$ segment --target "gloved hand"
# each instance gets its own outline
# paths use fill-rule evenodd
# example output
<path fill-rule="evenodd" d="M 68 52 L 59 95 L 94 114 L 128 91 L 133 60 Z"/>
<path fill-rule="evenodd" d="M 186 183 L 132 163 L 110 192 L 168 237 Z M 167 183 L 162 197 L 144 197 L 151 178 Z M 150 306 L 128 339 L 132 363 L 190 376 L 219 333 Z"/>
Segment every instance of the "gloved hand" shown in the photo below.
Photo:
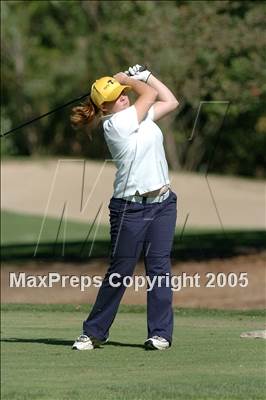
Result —
<path fill-rule="evenodd" d="M 126 74 L 132 78 L 138 80 L 140 80 L 146 83 L 151 73 L 146 67 L 138 64 L 135 65 L 129 68 L 128 71 L 125 71 Z"/>

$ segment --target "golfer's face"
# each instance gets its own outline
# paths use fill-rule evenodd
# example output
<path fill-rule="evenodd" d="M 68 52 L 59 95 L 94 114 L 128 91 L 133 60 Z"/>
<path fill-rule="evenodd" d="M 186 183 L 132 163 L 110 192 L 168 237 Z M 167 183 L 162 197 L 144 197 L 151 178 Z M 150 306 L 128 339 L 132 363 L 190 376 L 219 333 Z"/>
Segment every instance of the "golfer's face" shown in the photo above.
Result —
<path fill-rule="evenodd" d="M 124 90 L 116 100 L 111 102 L 105 102 L 103 105 L 104 112 L 106 110 L 107 113 L 115 113 L 127 108 L 130 106 L 130 102 L 125 90 Z"/>

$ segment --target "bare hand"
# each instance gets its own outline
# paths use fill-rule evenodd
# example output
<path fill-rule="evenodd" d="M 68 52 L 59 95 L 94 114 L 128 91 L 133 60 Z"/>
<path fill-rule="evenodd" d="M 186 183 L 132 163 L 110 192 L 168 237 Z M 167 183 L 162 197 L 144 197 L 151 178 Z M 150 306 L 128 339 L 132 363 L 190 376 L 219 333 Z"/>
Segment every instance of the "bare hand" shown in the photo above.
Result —
<path fill-rule="evenodd" d="M 128 82 L 125 82 L 129 79 L 128 77 L 125 73 L 121 72 L 118 73 L 113 76 L 120 84 L 125 84 Z"/>

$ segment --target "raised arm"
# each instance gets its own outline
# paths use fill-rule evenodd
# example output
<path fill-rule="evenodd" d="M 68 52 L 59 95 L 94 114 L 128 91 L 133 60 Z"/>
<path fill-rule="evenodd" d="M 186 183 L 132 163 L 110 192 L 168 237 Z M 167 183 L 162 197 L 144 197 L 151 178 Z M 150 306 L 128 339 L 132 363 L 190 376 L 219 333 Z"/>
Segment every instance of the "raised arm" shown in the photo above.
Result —
<path fill-rule="evenodd" d="M 149 86 L 157 90 L 158 94 L 158 101 L 155 102 L 153 108 L 154 106 L 154 120 L 158 120 L 162 118 L 178 107 L 179 103 L 175 96 L 170 89 L 152 74 L 149 75 L 147 82 L 148 86 Z"/>
<path fill-rule="evenodd" d="M 160 119 L 175 109 L 176 109 L 179 103 L 172 91 L 158 79 L 149 71 L 140 65 L 136 64 L 128 69 L 127 73 L 129 73 L 132 77 L 134 79 L 145 82 L 149 86 L 155 89 L 158 93 L 158 101 L 155 102 L 153 107 L 154 109 L 154 120 L 158 120 Z"/>
<path fill-rule="evenodd" d="M 142 82 L 129 77 L 125 73 L 121 72 L 113 76 L 118 80 L 121 84 L 130 85 L 137 95 L 139 95 L 134 105 L 136 109 L 137 113 L 138 122 L 140 123 L 145 117 L 149 109 L 154 103 L 158 95 L 158 91 L 153 87 Z"/>

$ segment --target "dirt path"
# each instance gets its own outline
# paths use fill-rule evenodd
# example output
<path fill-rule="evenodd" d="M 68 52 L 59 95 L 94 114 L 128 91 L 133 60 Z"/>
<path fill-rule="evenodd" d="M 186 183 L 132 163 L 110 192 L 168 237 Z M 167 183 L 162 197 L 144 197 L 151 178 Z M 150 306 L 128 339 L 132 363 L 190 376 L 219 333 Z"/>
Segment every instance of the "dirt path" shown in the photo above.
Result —
<path fill-rule="evenodd" d="M 266 304 L 265 292 L 266 264 L 266 252 L 256 255 L 242 256 L 229 259 L 214 260 L 206 262 L 196 262 L 176 263 L 172 264 L 172 275 L 180 276 L 185 273 L 192 278 L 194 274 L 198 273 L 200 277 L 199 281 L 200 287 L 184 287 L 184 280 L 181 290 L 173 292 L 174 305 L 181 307 L 195 307 L 229 309 L 254 309 L 265 308 Z M 57 263 L 50 264 L 33 262 L 25 264 L 3 264 L 1 271 L 1 301 L 11 303 L 17 302 L 24 303 L 70 303 L 77 304 L 94 302 L 98 289 L 92 285 L 83 291 L 78 287 L 74 288 L 67 284 L 63 289 L 58 283 L 50 288 L 9 288 L 10 272 L 24 272 L 28 275 L 46 275 L 50 272 L 56 272 L 62 275 L 80 275 L 92 277 L 98 275 L 103 277 L 108 266 L 105 259 L 81 264 Z M 240 273 L 247 273 L 248 285 L 244 288 L 239 286 L 231 287 L 227 284 L 223 287 L 206 288 L 206 275 L 209 271 L 216 275 L 221 273 L 228 277 L 228 273 L 235 273 L 238 277 Z M 121 303 L 126 304 L 146 304 L 146 292 L 145 287 L 137 291 L 132 287 L 128 287 Z M 135 276 L 144 275 L 144 265 L 140 262 L 135 269 Z"/>
<path fill-rule="evenodd" d="M 60 217 L 64 202 L 67 201 L 67 217 L 86 222 L 93 219 L 103 201 L 103 212 L 100 218 L 102 223 L 109 223 L 108 204 L 113 191 L 113 183 L 116 170 L 112 161 L 100 162 L 87 161 L 85 170 L 84 183 L 84 191 L 82 195 L 83 160 L 73 160 L 65 158 L 60 160 L 12 161 L 3 161 L 1 167 L 2 208 L 21 212 L 42 215 L 46 213 L 51 216 Z M 220 217 L 225 228 L 265 228 L 265 183 L 260 181 L 210 175 L 207 180 L 203 175 L 188 173 L 174 173 L 170 171 L 169 175 L 172 189 L 178 195 L 178 224 L 182 227 L 188 214 L 187 227 L 221 227 L 213 202 L 212 195 L 215 200 Z"/>

